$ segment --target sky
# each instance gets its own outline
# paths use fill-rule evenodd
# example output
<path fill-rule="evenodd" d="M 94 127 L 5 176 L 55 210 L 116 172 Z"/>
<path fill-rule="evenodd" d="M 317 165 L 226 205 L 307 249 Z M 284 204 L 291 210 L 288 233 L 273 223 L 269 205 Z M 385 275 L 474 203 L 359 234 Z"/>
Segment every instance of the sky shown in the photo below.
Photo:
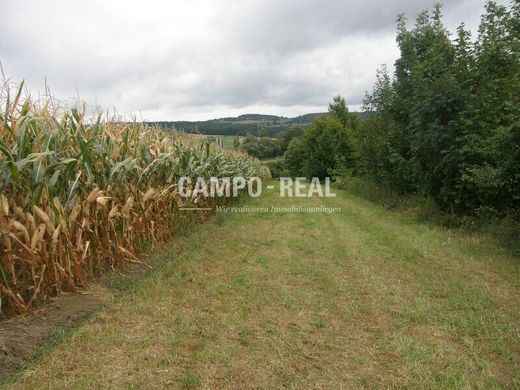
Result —
<path fill-rule="evenodd" d="M 329 101 L 337 94 L 344 96 L 351 110 L 359 110 L 365 91 L 371 89 L 378 68 L 386 63 L 391 71 L 398 52 L 395 40 L 395 22 L 397 14 L 406 13 L 411 24 L 419 11 L 431 8 L 435 0 L 355 0 L 140 0 L 0 0 L 0 61 L 5 75 L 13 83 L 23 80 L 32 96 L 44 93 L 46 83 L 55 97 L 68 101 L 80 98 L 90 106 L 145 120 L 202 120 L 251 113 L 271 114 L 291 117 L 307 113 L 326 111 Z M 486 1 L 482 0 L 444 0 L 443 7 L 445 25 L 452 31 L 462 22 L 475 33 Z"/>

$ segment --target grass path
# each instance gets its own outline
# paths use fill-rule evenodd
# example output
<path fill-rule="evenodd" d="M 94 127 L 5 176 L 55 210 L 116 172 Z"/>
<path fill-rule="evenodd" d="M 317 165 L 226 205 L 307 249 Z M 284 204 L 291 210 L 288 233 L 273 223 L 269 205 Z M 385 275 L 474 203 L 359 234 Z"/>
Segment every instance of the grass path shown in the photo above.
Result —
<path fill-rule="evenodd" d="M 247 204 L 258 206 L 323 205 L 343 208 L 340 214 L 309 214 L 279 213 L 223 214 L 154 256 L 154 268 L 138 281 L 129 283 L 112 304 L 34 363 L 11 385 L 15 388 L 86 387 L 139 388 L 168 387 L 191 388 L 363 388 L 386 387 L 430 388 L 512 388 L 520 386 L 520 263 L 484 237 L 470 236 L 411 221 L 345 192 L 338 191 L 338 197 L 325 199 L 280 198 L 271 192 Z"/>

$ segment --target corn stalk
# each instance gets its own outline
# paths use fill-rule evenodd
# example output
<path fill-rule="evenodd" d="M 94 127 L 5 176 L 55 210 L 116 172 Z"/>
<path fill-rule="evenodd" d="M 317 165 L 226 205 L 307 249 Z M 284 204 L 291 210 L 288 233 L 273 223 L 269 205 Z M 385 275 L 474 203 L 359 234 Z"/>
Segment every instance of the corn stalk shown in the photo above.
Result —
<path fill-rule="evenodd" d="M 132 262 L 139 262 L 138 253 L 144 242 L 161 243 L 171 239 L 179 226 L 203 219 L 199 214 L 179 212 L 179 207 L 185 207 L 194 201 L 199 206 L 211 206 L 225 200 L 180 198 L 176 184 L 181 176 L 200 177 L 264 176 L 268 174 L 258 161 L 245 155 L 213 149 L 207 144 L 190 142 L 175 134 L 165 133 L 141 123 L 127 123 L 100 119 L 86 120 L 83 113 L 76 108 L 64 109 L 51 100 L 38 105 L 26 97 L 22 102 L 22 84 L 12 95 L 7 85 L 2 88 L 0 122 L 0 312 L 28 312 L 34 304 L 66 291 L 75 291 L 99 271 L 123 266 Z"/>

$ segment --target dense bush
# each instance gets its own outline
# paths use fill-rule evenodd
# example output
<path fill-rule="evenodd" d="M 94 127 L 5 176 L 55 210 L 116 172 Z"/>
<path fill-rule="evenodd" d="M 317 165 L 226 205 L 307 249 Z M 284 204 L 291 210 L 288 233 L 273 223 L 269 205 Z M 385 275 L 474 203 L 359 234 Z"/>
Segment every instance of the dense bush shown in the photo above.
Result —
<path fill-rule="evenodd" d="M 369 114 L 361 123 L 356 134 L 360 157 L 358 163 L 360 174 L 403 193 L 422 193 L 431 195 L 443 210 L 461 213 L 491 211 L 505 212 L 520 205 L 520 3 L 514 1 L 509 8 L 489 2 L 482 17 L 478 37 L 473 42 L 463 25 L 459 27 L 454 41 L 443 25 L 440 5 L 435 6 L 432 14 L 425 11 L 418 15 L 414 28 L 407 30 L 404 16 L 398 18 L 397 41 L 401 54 L 395 65 L 395 73 L 392 79 L 384 67 L 379 73 L 373 91 L 365 97 L 364 108 Z"/>
<path fill-rule="evenodd" d="M 283 158 L 278 160 L 270 161 L 266 164 L 269 169 L 272 178 L 277 178 L 279 177 L 288 176 L 288 171 L 287 173 L 285 166 Z"/>
<path fill-rule="evenodd" d="M 285 155 L 286 165 L 290 174 L 297 176 L 314 177 L 318 177 L 322 178 L 330 175 L 334 172 L 347 170 L 353 167 L 355 158 L 354 146 L 351 133 L 335 116 L 317 118 L 305 131 L 303 135 L 292 140 Z"/>
<path fill-rule="evenodd" d="M 280 139 L 261 137 L 262 138 L 249 136 L 242 142 L 241 149 L 243 150 L 252 156 L 261 159 L 265 159 L 277 157 L 283 155 L 282 146 L 282 142 Z"/>
<path fill-rule="evenodd" d="M 392 78 L 384 66 L 377 74 L 377 80 L 372 91 L 365 96 L 363 117 L 349 114 L 343 98 L 335 97 L 329 108 L 330 116 L 316 119 L 304 133 L 291 139 L 285 154 L 286 167 L 292 175 L 319 176 L 348 174 L 364 178 L 399 195 L 414 194 L 431 196 L 440 208 L 451 213 L 485 215 L 515 214 L 520 205 L 520 2 L 512 2 L 509 8 L 488 1 L 476 39 L 472 40 L 468 31 L 461 24 L 454 39 L 443 25 L 440 5 L 436 5 L 431 13 L 427 11 L 420 13 L 413 28 L 407 29 L 405 16 L 399 16 L 396 38 L 400 51 Z"/>
<path fill-rule="evenodd" d="M 288 129 L 281 134 L 280 137 L 282 141 L 282 149 L 284 153 L 288 148 L 289 144 L 290 143 L 292 139 L 297 138 L 303 135 L 305 128 L 297 126 Z"/>

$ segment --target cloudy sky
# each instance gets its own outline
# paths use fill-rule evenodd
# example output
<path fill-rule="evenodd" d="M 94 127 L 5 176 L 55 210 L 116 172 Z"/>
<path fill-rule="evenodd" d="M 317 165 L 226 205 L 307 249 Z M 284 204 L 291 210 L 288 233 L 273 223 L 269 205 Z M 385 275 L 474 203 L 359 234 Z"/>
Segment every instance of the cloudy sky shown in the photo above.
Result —
<path fill-rule="evenodd" d="M 0 58 L 5 74 L 15 82 L 24 78 L 33 95 L 43 91 L 46 79 L 54 96 L 64 99 L 72 99 L 78 95 L 89 104 L 109 109 L 115 107 L 120 114 L 128 115 L 132 113 L 146 120 L 199 120 L 254 112 L 293 116 L 310 112 L 324 111 L 332 96 L 338 94 L 345 96 L 351 109 L 358 109 L 366 89 L 370 89 L 377 69 L 384 62 L 391 67 L 398 54 L 394 39 L 396 14 L 406 13 L 412 21 L 419 10 L 430 8 L 435 0 L 321 0 L 148 0 L 144 1 L 120 0 L 0 0 Z M 471 30 L 476 30 L 485 0 L 444 0 L 445 23 L 452 31 L 463 20 Z"/>

